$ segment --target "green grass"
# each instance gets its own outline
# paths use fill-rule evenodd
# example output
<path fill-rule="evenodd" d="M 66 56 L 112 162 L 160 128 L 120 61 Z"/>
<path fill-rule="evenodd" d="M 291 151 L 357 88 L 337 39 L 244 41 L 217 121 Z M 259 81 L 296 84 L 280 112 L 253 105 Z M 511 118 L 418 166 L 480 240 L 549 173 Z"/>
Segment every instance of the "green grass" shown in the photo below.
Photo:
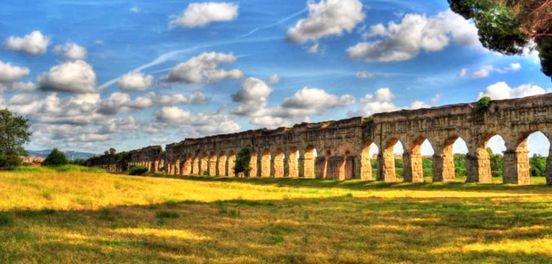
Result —
<path fill-rule="evenodd" d="M 550 263 L 552 253 L 552 187 L 543 185 L 543 178 L 533 178 L 535 185 L 530 186 L 427 183 L 421 184 L 291 179 L 248 179 L 201 177 L 171 178 L 113 175 L 83 168 L 25 168 L 12 172 L 0 172 L 0 263 L 223 263 Z"/>

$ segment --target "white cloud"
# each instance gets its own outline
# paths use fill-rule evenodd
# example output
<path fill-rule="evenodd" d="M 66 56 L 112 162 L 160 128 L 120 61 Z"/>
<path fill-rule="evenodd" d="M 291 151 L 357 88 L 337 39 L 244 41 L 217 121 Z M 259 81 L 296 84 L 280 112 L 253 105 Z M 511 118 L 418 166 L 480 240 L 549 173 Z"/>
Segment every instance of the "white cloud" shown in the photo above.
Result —
<path fill-rule="evenodd" d="M 34 31 L 29 34 L 22 37 L 11 36 L 6 40 L 4 44 L 5 48 L 13 51 L 20 52 L 24 52 L 33 55 L 37 55 L 44 54 L 47 50 L 50 41 L 50 37 L 45 36 L 39 31 Z"/>
<path fill-rule="evenodd" d="M 233 101 L 237 103 L 237 104 L 233 111 L 234 114 L 245 116 L 252 116 L 265 109 L 266 105 L 267 105 L 268 97 L 272 91 L 272 90 L 266 83 L 259 79 L 250 77 L 243 81 L 240 89 L 236 94 L 232 95 Z"/>
<path fill-rule="evenodd" d="M 131 13 L 135 13 L 135 14 L 143 12 L 142 11 L 142 9 L 138 7 L 133 7 L 129 9 L 130 14 Z"/>
<path fill-rule="evenodd" d="M 386 112 L 400 109 L 391 101 L 396 97 L 389 88 L 379 88 L 376 92 L 372 94 L 368 94 L 363 98 L 361 100 L 361 108 L 359 111 L 350 113 L 350 115 L 356 115 L 367 116 L 371 115 L 375 113 Z"/>
<path fill-rule="evenodd" d="M 468 69 L 467 68 L 463 68 L 459 71 L 458 76 L 462 78 L 465 77 L 468 72 Z"/>
<path fill-rule="evenodd" d="M 211 52 L 205 52 L 186 61 L 175 66 L 164 79 L 171 82 L 202 83 L 214 83 L 228 78 L 237 79 L 241 78 L 243 74 L 240 70 L 236 69 L 230 70 L 219 69 L 219 65 L 225 63 L 231 63 L 235 62 L 236 58 L 234 55 L 230 54 Z"/>
<path fill-rule="evenodd" d="M 240 131 L 240 126 L 230 118 L 227 114 L 220 112 L 193 113 L 189 111 L 176 107 L 162 107 L 156 114 L 156 119 L 160 124 L 161 126 L 174 125 L 181 127 L 185 127 L 191 130 L 192 134 L 203 135 L 202 136 L 220 133 L 228 133 Z"/>
<path fill-rule="evenodd" d="M 355 76 L 359 79 L 372 79 L 376 77 L 376 75 L 377 74 L 366 71 L 360 71 L 355 74 Z"/>
<path fill-rule="evenodd" d="M 363 6 L 361 1 L 357 0 L 322 0 L 319 2 L 309 1 L 307 3 L 309 14 L 307 18 L 301 19 L 293 27 L 289 29 L 287 34 L 289 39 L 295 42 L 302 43 L 309 41 L 317 42 L 320 38 L 331 36 L 339 36 L 346 32 L 351 32 L 356 25 L 363 21 L 364 17 L 362 10 Z M 315 50 L 318 50 L 318 45 L 315 43 Z"/>
<path fill-rule="evenodd" d="M 158 96 L 153 93 L 148 94 L 148 96 L 153 102 L 155 104 L 163 106 L 171 106 L 181 104 L 202 104 L 206 103 L 211 99 L 200 91 L 196 91 L 189 95 L 178 94 L 166 95 L 160 95 Z"/>
<path fill-rule="evenodd" d="M 511 87 L 505 82 L 498 82 L 488 86 L 485 91 L 480 93 L 478 97 L 479 98 L 486 96 L 489 96 L 491 99 L 496 100 L 518 98 L 529 96 L 542 94 L 546 93 L 545 89 L 539 86 L 530 84 L 524 84 L 519 86 L 515 88 Z"/>
<path fill-rule="evenodd" d="M 353 96 L 347 94 L 345 95 L 339 96 L 327 93 L 324 89 L 304 87 L 292 96 L 285 99 L 282 105 L 282 107 L 293 116 L 295 111 L 304 112 L 298 115 L 322 114 L 325 111 L 334 108 L 354 104 L 355 100 Z"/>
<path fill-rule="evenodd" d="M 190 3 L 184 11 L 181 16 L 175 17 L 170 21 L 170 27 L 174 27 L 179 26 L 192 28 L 205 26 L 213 22 L 219 22 L 232 21 L 238 17 L 238 5 L 233 3 L 225 3 L 208 2 L 204 3 Z"/>
<path fill-rule="evenodd" d="M 483 78 L 487 77 L 493 72 L 504 74 L 509 72 L 513 72 L 518 71 L 522 68 L 520 63 L 511 63 L 509 66 L 501 68 L 497 68 L 491 65 L 485 65 L 478 70 L 479 71 L 474 72 L 473 76 L 476 78 Z"/>
<path fill-rule="evenodd" d="M 268 84 L 273 85 L 278 84 L 281 80 L 280 76 L 278 74 L 274 74 L 270 76 L 267 81 Z"/>
<path fill-rule="evenodd" d="M 129 72 L 121 77 L 117 83 L 122 90 L 135 91 L 144 91 L 151 87 L 153 83 L 153 79 L 154 79 L 152 75 L 146 75 L 140 72 Z"/>
<path fill-rule="evenodd" d="M 21 67 L 13 65 L 9 63 L 5 63 L 1 61 L 0 62 L 0 84 L 6 84 L 16 82 L 20 80 L 26 76 L 30 73 L 29 69 L 25 67 Z"/>
<path fill-rule="evenodd" d="M 429 105 L 422 101 L 416 100 L 412 102 L 410 106 L 410 109 L 414 110 L 417 109 L 426 108 L 430 107 Z"/>
<path fill-rule="evenodd" d="M 38 87 L 43 90 L 48 91 L 60 91 L 74 93 L 93 93 L 97 92 L 96 85 L 96 76 L 92 66 L 81 60 L 78 60 L 73 62 L 68 62 L 52 67 L 49 71 L 42 74 L 38 77 Z"/>
<path fill-rule="evenodd" d="M 87 54 L 87 50 L 83 47 L 75 43 L 65 43 L 67 44 L 60 45 L 56 45 L 53 50 L 56 55 L 60 58 L 64 60 L 71 61 L 79 60 L 83 60 L 86 58 Z"/>
<path fill-rule="evenodd" d="M 366 36 L 379 38 L 370 42 L 361 42 L 347 49 L 349 57 L 355 59 L 364 59 L 368 61 L 386 62 L 401 61 L 409 60 L 417 56 L 421 51 L 432 52 L 440 51 L 449 45 L 451 41 L 464 46 L 480 46 L 476 27 L 459 15 L 449 10 L 438 14 L 432 17 L 428 17 L 418 14 L 408 14 L 403 17 L 401 23 L 390 22 L 386 28 L 383 24 L 378 24 L 371 27 L 371 31 Z"/>
<path fill-rule="evenodd" d="M 434 104 L 436 104 L 440 102 L 442 98 L 441 94 L 437 94 L 431 99 L 431 103 Z"/>

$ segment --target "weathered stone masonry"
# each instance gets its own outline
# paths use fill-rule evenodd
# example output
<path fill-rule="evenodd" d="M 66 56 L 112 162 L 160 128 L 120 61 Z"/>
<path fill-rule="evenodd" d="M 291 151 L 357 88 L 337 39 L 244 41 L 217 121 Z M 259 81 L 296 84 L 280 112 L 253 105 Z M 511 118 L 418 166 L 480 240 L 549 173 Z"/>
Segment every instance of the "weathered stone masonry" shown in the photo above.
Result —
<path fill-rule="evenodd" d="M 486 110 L 476 111 L 473 103 L 452 105 L 434 108 L 375 114 L 368 118 L 355 118 L 317 123 L 303 123 L 287 128 L 253 130 L 237 133 L 190 139 L 168 145 L 164 153 L 159 145 L 130 152 L 131 165 L 144 165 L 152 172 L 163 171 L 173 175 L 188 175 L 235 176 L 233 170 L 236 155 L 242 147 L 249 146 L 252 150 L 250 177 L 288 177 L 349 179 L 353 178 L 396 182 L 393 146 L 400 140 L 404 147 L 404 180 L 410 182 L 423 182 L 423 174 L 420 147 L 424 140 L 429 140 L 434 150 L 433 163 L 433 181 L 451 181 L 455 178 L 452 145 L 460 136 L 467 143 L 469 151 L 466 158 L 467 182 L 491 183 L 490 161 L 486 148 L 487 141 L 494 135 L 501 135 L 505 141 L 507 149 L 504 154 L 504 183 L 529 184 L 529 164 L 526 141 L 529 134 L 540 130 L 550 139 L 552 132 L 552 94 L 517 99 L 492 101 Z M 379 147 L 377 175 L 372 175 L 371 160 L 369 149 L 373 143 Z M 552 162 L 549 154 L 547 180 L 552 185 Z"/>

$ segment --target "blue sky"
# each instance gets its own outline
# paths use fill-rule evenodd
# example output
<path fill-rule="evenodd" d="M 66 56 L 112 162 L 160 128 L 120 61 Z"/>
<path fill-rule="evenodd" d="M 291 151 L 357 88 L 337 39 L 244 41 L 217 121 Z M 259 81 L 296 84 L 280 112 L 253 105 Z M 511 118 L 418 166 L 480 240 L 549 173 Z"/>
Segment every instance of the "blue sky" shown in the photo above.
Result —
<path fill-rule="evenodd" d="M 480 47 L 474 25 L 450 11 L 446 0 L 420 1 L 362 1 L 358 0 L 276 1 L 263 0 L 214 2 L 194 1 L 27 1 L 5 0 L 0 7 L 0 85 L 3 95 L 0 104 L 29 118 L 34 134 L 28 149 L 38 149 L 56 146 L 66 149 L 100 152 L 112 146 L 122 151 L 152 144 L 165 144 L 193 137 L 265 127 L 276 127 L 304 121 L 319 121 L 400 109 L 425 107 L 474 101 L 483 94 L 499 99 L 550 92 L 551 80 L 542 74 L 536 55 L 529 51 L 522 56 L 504 56 Z M 537 137 L 530 140 L 531 151 L 547 153 L 548 141 Z M 492 141 L 493 148 L 501 144 Z"/>

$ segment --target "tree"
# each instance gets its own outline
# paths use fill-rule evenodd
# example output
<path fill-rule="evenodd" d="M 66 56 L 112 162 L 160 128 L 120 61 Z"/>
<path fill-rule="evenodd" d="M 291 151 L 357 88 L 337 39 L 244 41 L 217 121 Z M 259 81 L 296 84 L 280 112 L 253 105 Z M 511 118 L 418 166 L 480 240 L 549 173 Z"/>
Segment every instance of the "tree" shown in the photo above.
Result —
<path fill-rule="evenodd" d="M 29 142 L 31 134 L 29 130 L 30 126 L 27 120 L 20 116 L 15 115 L 6 109 L 0 110 L 0 168 L 5 169 L 9 169 L 17 166 L 20 162 L 19 156 L 26 156 L 27 154 L 22 145 Z"/>
<path fill-rule="evenodd" d="M 248 174 L 250 170 L 250 169 L 251 152 L 249 147 L 243 147 L 238 153 L 235 162 L 234 171 L 236 175 L 239 173 L 244 172 L 242 173 Z"/>
<path fill-rule="evenodd" d="M 110 156 L 111 155 L 115 155 L 116 153 L 116 149 L 114 148 L 110 148 L 109 151 Z"/>
<path fill-rule="evenodd" d="M 534 42 L 539 53 L 543 73 L 552 78 L 552 0 L 448 0 L 451 9 L 465 18 L 474 20 L 479 33 L 480 40 L 483 46 L 507 55 L 521 54 L 524 48 Z"/>
<path fill-rule="evenodd" d="M 56 166 L 68 164 L 68 161 L 64 153 L 60 151 L 56 148 L 54 148 L 46 158 L 43 163 L 43 165 L 48 166 Z"/>

